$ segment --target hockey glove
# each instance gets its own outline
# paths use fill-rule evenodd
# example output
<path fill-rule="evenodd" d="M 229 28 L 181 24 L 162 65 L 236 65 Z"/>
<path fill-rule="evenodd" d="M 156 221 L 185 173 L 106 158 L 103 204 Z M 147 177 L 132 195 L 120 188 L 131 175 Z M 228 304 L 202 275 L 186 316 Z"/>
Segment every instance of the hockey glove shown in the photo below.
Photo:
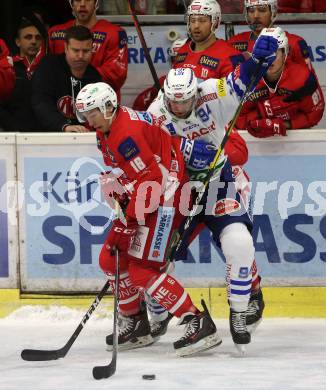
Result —
<path fill-rule="evenodd" d="M 275 28 L 271 28 L 267 29 L 267 28 L 263 29 L 261 33 L 255 43 L 252 54 L 252 58 L 256 63 L 261 62 L 264 67 L 268 67 L 275 61 L 276 57 L 276 53 L 278 49 L 278 45 L 277 36 L 279 27 Z"/>
<path fill-rule="evenodd" d="M 105 199 L 111 208 L 115 208 L 114 204 L 113 199 L 118 202 L 122 209 L 126 208 L 129 202 L 133 187 L 129 180 L 123 177 L 121 173 L 117 174 L 112 171 L 107 172 L 101 172 L 99 179 L 102 193 Z"/>
<path fill-rule="evenodd" d="M 273 119 L 265 119 L 251 120 L 247 128 L 248 132 L 253 136 L 259 138 L 264 138 L 274 136 L 286 136 L 286 127 L 283 120 L 279 118 Z"/>
<path fill-rule="evenodd" d="M 181 140 L 180 148 L 183 154 L 185 163 L 189 169 L 194 170 L 201 170 L 209 168 L 210 165 L 214 158 L 216 154 L 216 148 L 212 145 L 206 142 L 197 140 L 190 140 L 186 138 L 182 137 L 182 142 Z"/>
<path fill-rule="evenodd" d="M 116 249 L 122 252 L 127 252 L 136 233 L 137 226 L 138 226 L 137 222 L 133 220 L 128 222 L 126 227 L 118 218 L 113 223 L 113 224 L 110 230 L 107 238 L 106 243 L 110 248 L 112 250 Z"/>

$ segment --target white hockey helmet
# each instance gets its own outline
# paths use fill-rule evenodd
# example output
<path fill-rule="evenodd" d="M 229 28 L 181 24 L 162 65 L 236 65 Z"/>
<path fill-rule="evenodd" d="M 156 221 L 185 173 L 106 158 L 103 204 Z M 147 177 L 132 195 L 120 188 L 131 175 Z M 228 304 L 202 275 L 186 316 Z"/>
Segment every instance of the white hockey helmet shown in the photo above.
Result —
<path fill-rule="evenodd" d="M 109 119 L 112 117 L 118 106 L 118 102 L 116 92 L 107 84 L 103 82 L 99 82 L 86 85 L 78 94 L 76 100 L 75 107 L 76 105 L 76 115 L 79 122 L 86 122 L 86 117 L 85 119 L 84 113 L 97 108 L 106 116 L 106 110 L 110 104 L 114 109 Z"/>
<path fill-rule="evenodd" d="M 274 21 L 275 20 L 277 15 L 278 5 L 277 0 L 245 0 L 245 13 L 247 22 L 248 22 L 248 18 L 247 17 L 248 13 L 248 9 L 249 7 L 260 6 L 269 6 L 271 11 L 272 17 L 272 21 Z"/>
<path fill-rule="evenodd" d="M 268 35 L 273 37 L 277 40 L 279 49 L 284 49 L 285 55 L 287 56 L 289 51 L 289 47 L 288 40 L 287 36 L 284 30 L 283 30 L 279 27 L 273 27 L 271 28 L 265 28 L 261 31 L 260 36 L 263 35 Z"/>
<path fill-rule="evenodd" d="M 171 101 L 182 102 L 186 101 L 197 95 L 198 89 L 198 84 L 197 79 L 192 69 L 188 68 L 178 68 L 176 69 L 171 69 L 168 74 L 164 82 L 164 94 L 165 98 Z"/>
<path fill-rule="evenodd" d="M 187 25 L 188 33 L 190 33 L 189 26 L 189 20 L 191 15 L 205 15 L 211 17 L 212 27 L 212 33 L 219 27 L 221 20 L 221 9 L 219 3 L 215 0 L 193 0 L 188 7 L 187 12 Z"/>

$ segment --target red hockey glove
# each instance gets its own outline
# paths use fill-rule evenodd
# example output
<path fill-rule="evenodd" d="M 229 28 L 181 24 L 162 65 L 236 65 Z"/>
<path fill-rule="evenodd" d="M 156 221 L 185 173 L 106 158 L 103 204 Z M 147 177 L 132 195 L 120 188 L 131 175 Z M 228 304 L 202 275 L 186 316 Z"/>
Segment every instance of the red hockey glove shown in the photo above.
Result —
<path fill-rule="evenodd" d="M 283 120 L 278 118 L 273 119 L 265 119 L 251 120 L 247 126 L 248 132 L 253 136 L 259 138 L 264 138 L 274 136 L 286 136 L 286 127 Z"/>
<path fill-rule="evenodd" d="M 136 233 L 136 230 L 138 225 L 136 221 L 129 221 L 126 226 L 117 218 L 113 223 L 113 224 L 110 230 L 107 238 L 106 243 L 112 250 L 117 249 L 122 252 L 126 252 L 129 248 L 132 241 Z"/>

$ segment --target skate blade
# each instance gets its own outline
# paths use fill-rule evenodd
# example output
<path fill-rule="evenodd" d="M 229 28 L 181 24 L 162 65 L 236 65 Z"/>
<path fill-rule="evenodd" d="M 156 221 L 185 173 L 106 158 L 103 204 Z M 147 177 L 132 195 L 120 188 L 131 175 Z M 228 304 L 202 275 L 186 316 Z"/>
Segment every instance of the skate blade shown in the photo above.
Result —
<path fill-rule="evenodd" d="M 247 351 L 246 348 L 246 344 L 238 344 L 234 343 L 234 344 L 236 348 L 239 353 L 240 356 L 245 356 Z"/>
<path fill-rule="evenodd" d="M 259 325 L 262 321 L 262 318 L 260 319 L 254 323 L 250 325 L 248 325 L 246 326 L 249 333 L 252 334 L 254 333 Z"/>
<path fill-rule="evenodd" d="M 206 337 L 200 340 L 196 343 L 194 345 L 190 345 L 176 350 L 176 355 L 180 357 L 184 357 L 193 355 L 198 353 L 218 346 L 222 343 L 222 339 L 216 334 L 212 334 L 212 335 Z"/>
<path fill-rule="evenodd" d="M 144 336 L 133 339 L 133 341 L 129 341 L 123 344 L 118 345 L 118 350 L 120 351 L 129 350 L 133 349 L 140 348 L 153 344 L 156 340 L 157 339 L 153 339 L 151 335 L 146 335 L 148 336 Z M 106 345 L 106 350 L 108 351 L 112 351 L 113 347 L 112 345 Z"/>

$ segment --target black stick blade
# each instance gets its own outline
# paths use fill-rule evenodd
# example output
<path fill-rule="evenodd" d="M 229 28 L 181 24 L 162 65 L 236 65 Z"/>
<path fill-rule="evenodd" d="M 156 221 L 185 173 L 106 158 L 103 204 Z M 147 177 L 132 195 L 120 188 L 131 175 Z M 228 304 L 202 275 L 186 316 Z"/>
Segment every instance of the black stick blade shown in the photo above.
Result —
<path fill-rule="evenodd" d="M 94 379 L 98 380 L 108 378 L 115 374 L 116 368 L 116 362 L 111 362 L 109 365 L 105 366 L 97 366 L 93 368 L 93 375 Z"/>
<path fill-rule="evenodd" d="M 42 350 L 24 349 L 21 353 L 21 357 L 23 360 L 30 361 L 45 361 L 56 360 L 62 357 L 62 355 L 56 350 Z"/>

